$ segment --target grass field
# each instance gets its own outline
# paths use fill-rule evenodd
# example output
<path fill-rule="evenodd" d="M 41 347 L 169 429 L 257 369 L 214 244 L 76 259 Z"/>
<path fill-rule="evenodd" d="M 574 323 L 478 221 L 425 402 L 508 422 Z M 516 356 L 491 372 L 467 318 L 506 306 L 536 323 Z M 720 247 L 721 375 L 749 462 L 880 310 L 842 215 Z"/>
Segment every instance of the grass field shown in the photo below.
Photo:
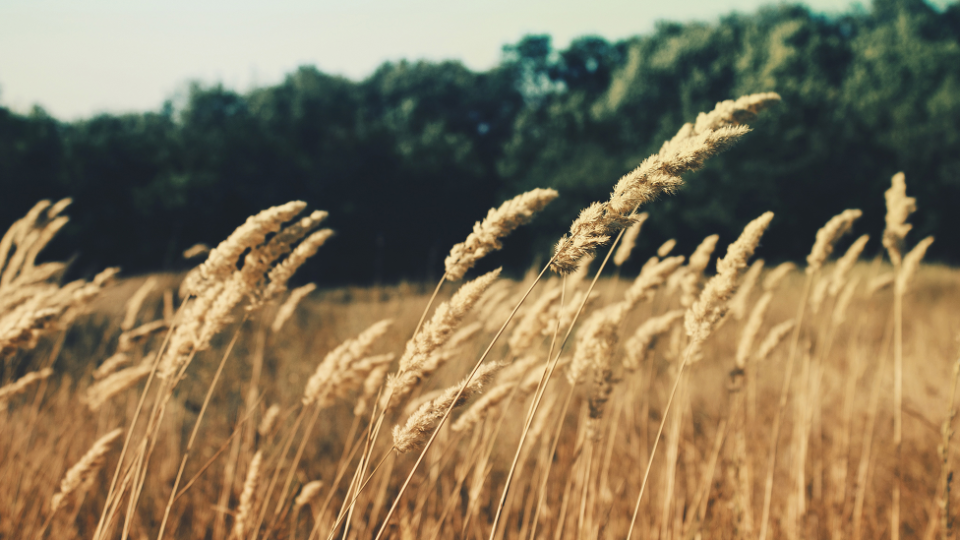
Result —
<path fill-rule="evenodd" d="M 304 216 L 305 204 L 292 202 L 254 216 L 188 274 L 116 278 L 110 269 L 91 280 L 60 284 L 64 264 L 35 262 L 37 253 L 64 224 L 64 204 L 41 203 L 0 240 L 0 533 L 3 538 L 512 538 L 952 538 L 952 425 L 958 369 L 960 270 L 918 264 L 929 241 L 905 240 L 912 205 L 900 174 L 892 181 L 884 242 L 843 236 L 861 214 L 845 211 L 817 233 L 806 266 L 765 265 L 750 258 L 772 215 L 760 215 L 735 242 L 710 236 L 700 246 L 665 245 L 656 253 L 629 252 L 644 219 L 634 211 L 675 176 L 652 181 L 657 171 L 678 175 L 717 151 L 759 101 L 743 98 L 688 126 L 636 171 L 618 183 L 610 202 L 589 207 L 560 242 L 550 263 L 518 280 L 470 271 L 472 264 L 557 194 L 536 189 L 491 212 L 463 244 L 453 247 L 442 282 L 369 288 L 287 289 L 289 278 L 330 236 L 320 211 Z M 647 261 L 638 275 L 620 275 L 626 257 Z"/>

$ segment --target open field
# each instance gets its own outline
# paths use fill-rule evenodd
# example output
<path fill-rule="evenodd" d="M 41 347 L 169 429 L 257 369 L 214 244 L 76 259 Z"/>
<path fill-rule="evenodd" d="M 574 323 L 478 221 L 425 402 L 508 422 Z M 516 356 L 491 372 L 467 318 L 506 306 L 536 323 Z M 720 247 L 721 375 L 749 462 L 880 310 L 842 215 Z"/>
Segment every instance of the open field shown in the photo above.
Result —
<path fill-rule="evenodd" d="M 0 538 L 189 538 L 193 539 L 394 538 L 526 539 L 531 538 L 663 539 L 728 538 L 953 538 L 957 496 L 951 492 L 960 320 L 960 270 L 919 264 L 932 239 L 906 238 L 915 204 L 900 173 L 890 183 L 884 232 L 858 230 L 859 210 L 845 210 L 818 231 L 805 265 L 766 265 L 752 256 L 773 216 L 769 211 L 750 222 L 736 240 L 709 235 L 699 246 L 664 244 L 654 253 L 631 252 L 646 217 L 637 207 L 681 187 L 680 177 L 746 133 L 743 122 L 780 96 L 760 94 L 718 104 L 617 183 L 610 200 L 585 208 L 544 267 L 531 268 L 521 281 L 473 270 L 474 264 L 558 195 L 551 189 L 531 190 L 490 211 L 464 242 L 451 248 L 440 283 L 329 290 L 287 286 L 292 275 L 333 233 L 319 227 L 327 215 L 297 200 L 253 215 L 186 275 L 155 275 L 118 279 L 112 268 L 89 280 L 60 283 L 67 265 L 35 258 L 63 225 L 66 202 L 42 201 L 0 241 Z M 620 272 L 627 259 L 647 261 L 637 275 Z"/>

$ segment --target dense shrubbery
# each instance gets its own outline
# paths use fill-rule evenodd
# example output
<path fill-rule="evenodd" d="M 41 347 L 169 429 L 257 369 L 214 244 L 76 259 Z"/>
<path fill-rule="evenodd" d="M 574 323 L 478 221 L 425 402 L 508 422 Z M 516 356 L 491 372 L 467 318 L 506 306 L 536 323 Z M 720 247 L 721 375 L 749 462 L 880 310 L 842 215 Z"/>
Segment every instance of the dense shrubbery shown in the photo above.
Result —
<path fill-rule="evenodd" d="M 718 159 L 691 179 L 683 193 L 652 208 L 651 225 L 658 230 L 641 240 L 653 244 L 674 236 L 687 248 L 712 231 L 730 241 L 758 210 L 773 209 L 779 218 L 760 254 L 769 259 L 801 257 L 805 248 L 785 239 L 810 236 L 828 217 L 847 207 L 863 208 L 870 229 L 881 228 L 881 192 L 893 172 L 905 170 L 924 213 L 918 219 L 918 237 L 936 230 L 931 256 L 956 263 L 960 226 L 954 208 L 960 189 L 960 3 L 938 12 L 920 1 L 877 0 L 870 9 L 827 18 L 800 7 L 774 6 L 752 14 L 732 14 L 713 24 L 659 24 L 654 33 L 615 43 L 592 37 L 577 39 L 565 50 L 553 50 L 548 36 L 532 36 L 506 47 L 499 67 L 476 74 L 457 63 L 388 63 L 359 83 L 302 67 L 281 84 L 242 94 L 220 87 L 192 86 L 182 105 L 165 104 L 159 111 L 119 116 L 103 115 L 73 123 L 61 123 L 38 109 L 24 116 L 0 107 L 0 231 L 40 198 L 74 196 L 73 225 L 49 254 L 56 258 L 77 252 L 79 271 L 118 264 L 128 272 L 178 266 L 179 252 L 196 242 L 215 242 L 260 208 L 298 198 L 331 211 L 330 223 L 341 235 L 327 247 L 314 272 L 327 283 L 438 277 L 444 250 L 464 236 L 476 218 L 503 199 L 534 187 L 554 187 L 563 194 L 545 218 L 519 234 L 493 263 L 522 268 L 561 232 L 554 224 L 565 223 L 590 200 L 604 199 L 612 178 L 624 173 L 698 111 L 711 109 L 716 101 L 758 91 L 777 91 L 786 103 L 755 126 L 763 133 Z"/>

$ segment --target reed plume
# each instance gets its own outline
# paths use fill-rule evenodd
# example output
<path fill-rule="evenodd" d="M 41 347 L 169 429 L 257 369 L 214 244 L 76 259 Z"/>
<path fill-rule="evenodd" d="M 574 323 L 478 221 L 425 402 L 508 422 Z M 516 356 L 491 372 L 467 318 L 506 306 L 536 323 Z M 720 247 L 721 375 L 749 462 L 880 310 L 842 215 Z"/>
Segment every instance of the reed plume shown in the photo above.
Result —
<path fill-rule="evenodd" d="M 678 321 L 684 317 L 684 310 L 674 310 L 656 317 L 651 317 L 641 324 L 630 338 L 626 341 L 623 362 L 624 368 L 630 371 L 636 370 L 644 360 L 648 352 L 652 349 L 657 338 L 668 331 Z"/>
<path fill-rule="evenodd" d="M 901 295 L 905 293 L 930 245 L 933 243 L 935 237 L 929 236 L 922 240 L 909 252 L 903 258 L 901 268 L 895 281 L 895 288 L 896 294 Z"/>
<path fill-rule="evenodd" d="M 281 409 L 280 404 L 272 404 L 265 412 L 257 429 L 257 433 L 262 437 L 266 437 L 272 433 L 276 425 Z"/>
<path fill-rule="evenodd" d="M 424 440 L 427 434 L 444 415 L 451 406 L 460 406 L 473 395 L 480 392 L 482 388 L 503 365 L 496 363 L 487 363 L 480 366 L 473 377 L 447 389 L 439 396 L 429 402 L 424 404 L 408 418 L 404 424 L 395 426 L 393 430 L 394 449 L 399 453 L 405 453 L 418 447 Z M 459 399 L 456 399 L 459 392 Z"/>
<path fill-rule="evenodd" d="M 144 281 L 127 302 L 125 314 L 121 324 L 121 330 L 128 331 L 132 329 L 136 323 L 136 318 L 143 304 L 147 297 L 157 285 L 157 277 L 151 276 Z"/>
<path fill-rule="evenodd" d="M 757 350 L 755 357 L 758 363 L 768 359 L 773 350 L 778 346 L 793 329 L 795 325 L 795 321 L 791 319 L 779 324 L 770 329 L 766 337 L 761 343 Z"/>
<path fill-rule="evenodd" d="M 351 375 L 356 363 L 364 357 L 378 340 L 383 336 L 392 324 L 393 320 L 387 319 L 377 322 L 365 330 L 355 338 L 347 340 L 326 355 L 308 381 L 302 399 L 303 405 L 310 405 L 319 402 L 324 407 L 337 397 L 345 395 L 355 387 L 347 383 L 347 378 Z"/>
<path fill-rule="evenodd" d="M 573 271 L 580 258 L 593 252 L 621 229 L 631 225 L 636 218 L 633 214 L 637 208 L 661 196 L 675 193 L 682 185 L 681 175 L 700 169 L 708 158 L 728 148 L 750 130 L 743 123 L 763 109 L 780 100 L 776 93 L 763 93 L 718 103 L 712 112 L 699 115 L 696 124 L 685 124 L 671 140 L 664 143 L 659 152 L 643 161 L 639 166 L 618 181 L 608 202 L 592 204 L 584 210 L 571 226 L 570 233 L 562 238 L 556 246 L 551 269 L 560 274 L 567 274 Z"/>
<path fill-rule="evenodd" d="M 399 361 L 399 371 L 388 380 L 386 391 L 381 404 L 384 410 L 408 396 L 425 374 L 425 368 L 430 365 L 431 357 L 447 340 L 469 311 L 477 302 L 486 290 L 499 276 L 501 269 L 498 268 L 461 286 L 451 299 L 438 306 L 431 318 L 412 339 L 407 342 L 405 350 Z"/>
<path fill-rule="evenodd" d="M 92 374 L 93 379 L 98 381 L 116 372 L 118 368 L 130 362 L 130 358 L 126 353 L 118 352 L 106 359 Z"/>
<path fill-rule="evenodd" d="M 891 186 L 885 193 L 887 213 L 885 217 L 886 225 L 882 239 L 883 245 L 887 250 L 891 260 L 896 265 L 900 264 L 902 253 L 902 244 L 908 232 L 912 229 L 912 225 L 907 222 L 908 216 L 916 210 L 916 200 L 912 197 L 906 197 L 905 173 L 899 172 L 892 177 Z"/>
<path fill-rule="evenodd" d="M 555 190 L 538 188 L 517 196 L 503 203 L 499 208 L 490 209 L 485 219 L 474 224 L 473 231 L 464 242 L 454 245 L 445 261 L 445 279 L 457 282 L 480 259 L 490 252 L 502 249 L 501 239 L 511 233 L 518 227 L 527 223 L 559 194 Z"/>
<path fill-rule="evenodd" d="M 765 278 L 763 284 L 763 289 L 766 291 L 771 291 L 776 289 L 782 282 L 785 277 L 797 267 L 793 262 L 786 262 L 780 264 L 769 273 Z"/>
<path fill-rule="evenodd" d="M 717 274 L 709 280 L 697 301 L 689 308 L 685 315 L 685 326 L 689 341 L 686 354 L 692 354 L 699 350 L 699 347 L 712 331 L 714 326 L 726 312 L 729 298 L 736 290 L 740 274 L 747 265 L 747 260 L 751 257 L 763 234 L 773 217 L 773 212 L 767 212 L 749 223 L 736 241 L 728 247 L 725 257 L 717 262 Z"/>
<path fill-rule="evenodd" d="M 699 285 L 703 277 L 703 272 L 707 267 L 719 239 L 718 235 L 714 234 L 707 237 L 701 242 L 690 257 L 687 264 L 682 273 L 677 274 L 678 283 L 682 292 L 681 299 L 681 305 L 685 307 L 691 306 L 695 301 L 700 291 Z"/>
<path fill-rule="evenodd" d="M 263 243 L 269 234 L 278 232 L 284 223 L 292 219 L 306 208 L 306 203 L 302 201 L 292 201 L 286 204 L 269 208 L 249 218 L 214 249 L 210 252 L 205 262 L 187 275 L 181 287 L 182 297 L 189 295 L 199 296 L 213 284 L 224 281 L 234 273 L 241 254 L 248 249 L 258 246 Z"/>
<path fill-rule="evenodd" d="M 666 257 L 670 253 L 671 253 L 676 244 L 676 239 L 669 239 L 662 244 L 657 250 L 657 255 L 662 258 Z"/>
<path fill-rule="evenodd" d="M 316 284 L 309 283 L 305 285 L 292 290 L 287 298 L 277 311 L 275 318 L 271 326 L 272 333 L 278 333 L 293 314 L 300 301 L 316 289 Z"/>
<path fill-rule="evenodd" d="M 151 365 L 140 365 L 118 371 L 104 378 L 87 389 L 84 400 L 90 410 L 96 412 L 108 401 L 120 393 L 132 387 L 149 375 L 152 370 Z"/>
<path fill-rule="evenodd" d="M 26 374 L 13 383 L 0 387 L 0 407 L 5 407 L 7 402 L 13 398 L 24 393 L 31 386 L 50 377 L 53 373 L 52 368 L 44 368 L 44 369 Z"/>
<path fill-rule="evenodd" d="M 729 312 L 732 317 L 737 320 L 742 320 L 746 313 L 748 300 L 759 279 L 765 264 L 762 259 L 757 259 L 750 267 L 745 274 L 737 291 L 731 299 L 729 305 Z"/>
<path fill-rule="evenodd" d="M 813 248 L 807 258 L 807 266 L 806 273 L 811 274 L 817 272 L 821 269 L 823 264 L 832 252 L 836 242 L 851 229 L 853 222 L 862 215 L 862 211 L 855 209 L 848 209 L 830 219 L 822 228 L 818 230 Z"/>
<path fill-rule="evenodd" d="M 249 465 L 234 520 L 234 524 L 231 534 L 231 539 L 241 540 L 245 537 L 251 524 L 249 523 L 250 519 L 254 517 L 253 513 L 256 502 L 255 498 L 260 476 L 260 472 L 263 456 L 262 449 L 254 455 Z"/>

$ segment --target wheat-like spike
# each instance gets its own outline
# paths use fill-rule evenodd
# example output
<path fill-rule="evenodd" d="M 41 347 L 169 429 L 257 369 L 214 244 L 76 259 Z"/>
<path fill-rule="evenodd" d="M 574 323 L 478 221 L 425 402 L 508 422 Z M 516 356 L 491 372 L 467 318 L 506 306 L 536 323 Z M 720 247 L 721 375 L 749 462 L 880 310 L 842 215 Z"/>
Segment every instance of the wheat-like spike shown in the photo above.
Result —
<path fill-rule="evenodd" d="M 763 291 L 773 291 L 778 288 L 784 278 L 797 267 L 793 262 L 786 262 L 780 264 L 769 273 L 765 278 L 763 284 Z"/>
<path fill-rule="evenodd" d="M 618 328 L 629 306 L 624 302 L 618 302 L 595 312 L 589 317 L 579 331 L 572 361 L 566 375 L 568 382 L 575 386 L 587 370 L 602 371 L 608 368 L 617 340 Z"/>
<path fill-rule="evenodd" d="M 119 367 L 128 363 L 130 359 L 126 353 L 118 352 L 106 359 L 92 374 L 93 379 L 99 381 L 116 372 Z"/>
<path fill-rule="evenodd" d="M 210 254 L 211 249 L 209 246 L 203 243 L 197 243 L 182 252 L 182 257 L 187 260 L 204 255 Z"/>
<path fill-rule="evenodd" d="M 861 236 L 849 247 L 844 255 L 837 260 L 831 279 L 829 289 L 829 294 L 834 297 L 842 290 L 849 274 L 856 262 L 859 258 L 869 240 L 869 235 L 866 234 Z"/>
<path fill-rule="evenodd" d="M 400 357 L 398 373 L 389 378 L 381 406 L 385 410 L 392 404 L 401 401 L 414 389 L 431 366 L 431 357 L 440 347 L 446 343 L 466 314 L 477 302 L 486 290 L 499 276 L 501 270 L 499 268 L 461 286 L 451 299 L 438 307 L 431 318 L 412 339 L 407 342 L 404 354 Z"/>
<path fill-rule="evenodd" d="M 637 221 L 626 229 L 613 259 L 614 264 L 618 267 L 622 266 L 630 257 L 635 246 L 635 243 L 643 225 L 649 217 L 648 213 L 644 212 L 637 215 Z"/>
<path fill-rule="evenodd" d="M 62 479 L 59 490 L 51 499 L 51 514 L 56 512 L 58 508 L 81 492 L 89 488 L 97 474 L 104 464 L 106 454 L 123 433 L 122 429 L 117 428 L 97 440 L 87 452 L 74 466 L 69 469 Z"/>
<path fill-rule="evenodd" d="M 39 231 L 36 239 L 26 252 L 20 272 L 20 274 L 27 274 L 31 272 L 35 266 L 35 261 L 40 252 L 44 249 L 60 230 L 69 222 L 69 218 L 65 216 L 61 216 L 52 219 Z"/>
<path fill-rule="evenodd" d="M 314 480 L 303 485 L 300 492 L 294 502 L 294 516 L 298 513 L 302 507 L 310 505 L 317 500 L 324 484 L 321 480 Z"/>
<path fill-rule="evenodd" d="M 829 220 L 817 233 L 815 243 L 807 259 L 806 273 L 810 274 L 819 271 L 826 260 L 832 252 L 836 242 L 851 229 L 853 222 L 862 215 L 862 211 L 855 209 L 847 209 Z"/>
<path fill-rule="evenodd" d="M 246 538 L 247 530 L 249 526 L 248 520 L 253 517 L 253 513 L 255 504 L 255 497 L 260 475 L 263 454 L 261 449 L 254 456 L 250 462 L 238 505 L 233 528 L 231 534 L 231 538 L 239 540 Z"/>
<path fill-rule="evenodd" d="M 742 331 L 735 358 L 736 368 L 744 369 L 748 360 L 754 351 L 754 345 L 760 329 L 763 323 L 767 309 L 773 297 L 772 292 L 765 292 L 756 303 Z"/>
<path fill-rule="evenodd" d="M 749 223 L 736 241 L 728 247 L 725 257 L 717 262 L 717 274 L 708 281 L 698 299 L 685 313 L 685 327 L 689 340 L 686 354 L 693 355 L 698 351 L 700 346 L 726 311 L 729 298 L 736 290 L 741 272 L 747 265 L 747 261 L 752 255 L 762 236 L 773 217 L 773 212 L 767 212 Z"/>
<path fill-rule="evenodd" d="M 316 289 L 316 284 L 312 283 L 308 283 L 291 291 L 288 297 L 278 309 L 271 327 L 272 333 L 278 333 L 294 313 L 301 300 Z"/>
<path fill-rule="evenodd" d="M 22 272 L 8 285 L 8 290 L 15 288 L 20 289 L 32 285 L 44 283 L 60 277 L 67 268 L 66 264 L 59 262 L 47 262 L 30 268 L 26 273 Z"/>
<path fill-rule="evenodd" d="M 192 295 L 200 295 L 211 284 L 224 281 L 235 272 L 237 263 L 241 254 L 248 249 L 256 247 L 263 243 L 268 234 L 278 232 L 283 224 L 302 212 L 306 205 L 304 201 L 292 201 L 283 205 L 272 207 L 250 217 L 227 238 L 211 251 L 204 263 L 189 273 L 182 286 L 183 296 Z"/>
<path fill-rule="evenodd" d="M 684 317 L 684 310 L 674 310 L 656 317 L 651 317 L 641 324 L 630 338 L 626 341 L 623 362 L 624 368 L 629 371 L 635 371 L 643 361 L 647 353 L 653 346 L 658 336 L 666 332 L 678 321 Z"/>
<path fill-rule="evenodd" d="M 596 202 L 583 209 L 577 218 L 572 223 L 569 234 L 561 238 L 555 247 L 555 257 L 550 269 L 561 275 L 567 275 L 576 271 L 582 258 L 593 255 L 597 247 L 606 243 L 610 238 L 608 228 L 607 210 L 605 204 Z"/>
<path fill-rule="evenodd" d="M 835 327 L 845 322 L 847 309 L 853 298 L 860 281 L 859 277 L 855 277 L 850 280 L 846 284 L 839 295 L 835 304 L 831 320 Z"/>
<path fill-rule="evenodd" d="M 445 261 L 445 278 L 452 281 L 458 281 L 480 259 L 490 252 L 502 249 L 501 239 L 508 235 L 518 227 L 527 223 L 548 204 L 558 196 L 558 192 L 552 189 L 542 189 L 538 188 L 516 196 L 495 209 L 490 209 L 483 221 L 475 223 L 473 231 L 464 242 L 454 245 Z"/>
<path fill-rule="evenodd" d="M 71 205 L 73 201 L 71 197 L 66 197 L 53 204 L 47 211 L 47 218 L 52 219 L 60 215 L 61 212 Z"/>
<path fill-rule="evenodd" d="M 676 239 L 669 239 L 662 244 L 657 250 L 658 257 L 663 258 L 670 254 L 676 245 Z"/>
<path fill-rule="evenodd" d="M 768 359 L 773 350 L 777 347 L 792 330 L 795 324 L 795 320 L 791 319 L 774 326 L 769 332 L 758 348 L 756 356 L 756 359 L 759 363 Z"/>
<path fill-rule="evenodd" d="M 742 320 L 746 313 L 748 301 L 763 269 L 765 263 L 763 259 L 757 259 L 749 268 L 745 274 L 741 283 L 737 291 L 731 299 L 729 305 L 729 313 L 737 320 Z"/>
<path fill-rule="evenodd" d="M 121 324 L 121 330 L 127 331 L 133 328 L 136 323 L 136 319 L 143 303 L 156 286 L 158 281 L 156 277 L 152 276 L 144 281 L 126 303 L 126 308 L 124 317 Z"/>
<path fill-rule="evenodd" d="M 269 284 L 263 294 L 264 298 L 268 299 L 272 298 L 286 290 L 288 281 L 300 266 L 316 253 L 334 233 L 331 229 L 322 229 L 309 236 L 294 249 L 291 254 L 268 273 Z"/>
<path fill-rule="evenodd" d="M 265 411 L 259 425 L 258 424 L 257 432 L 261 437 L 265 437 L 271 434 L 276 426 L 277 420 L 281 411 L 281 408 L 279 404 L 274 403 Z"/>
<path fill-rule="evenodd" d="M 394 449 L 399 453 L 405 453 L 418 447 L 424 440 L 427 432 L 434 428 L 436 424 L 451 406 L 459 406 L 466 402 L 472 395 L 479 393 L 482 388 L 503 365 L 496 363 L 487 363 L 480 366 L 473 377 L 447 389 L 439 396 L 429 402 L 424 404 L 414 413 L 410 416 L 404 424 L 395 426 L 393 430 Z M 459 392 L 463 386 L 463 393 Z M 461 394 L 457 400 L 457 393 Z"/>
<path fill-rule="evenodd" d="M 118 339 L 118 343 L 117 352 L 126 352 L 132 349 L 138 343 L 143 341 L 151 335 L 157 333 L 167 330 L 170 325 L 163 319 L 159 319 L 148 323 L 146 323 L 132 330 L 122 333 Z"/>
<path fill-rule="evenodd" d="M 499 384 L 479 397 L 458 419 L 450 428 L 455 432 L 466 432 L 471 430 L 488 416 L 492 410 L 498 406 L 512 394 L 516 402 L 520 402 L 537 388 L 541 380 L 546 365 L 527 373 L 534 363 L 538 362 L 540 358 L 535 355 L 531 355 L 509 365 L 501 371 L 498 377 Z"/>
<path fill-rule="evenodd" d="M 591 204 L 573 223 L 569 233 L 558 242 L 551 269 L 560 274 L 567 274 L 575 269 L 577 261 L 583 256 L 591 253 L 619 230 L 632 224 L 636 208 L 662 195 L 675 193 L 682 185 L 681 175 L 701 168 L 705 160 L 729 147 L 750 130 L 740 123 L 780 99 L 776 94 L 768 93 L 742 97 L 735 101 L 718 103 L 714 111 L 698 119 L 697 125 L 685 124 L 676 135 L 661 147 L 660 152 L 645 159 L 637 168 L 623 176 L 616 184 L 608 202 Z"/>
<path fill-rule="evenodd" d="M 200 340 L 200 335 L 211 307 L 214 302 L 226 286 L 226 282 L 217 282 L 209 285 L 201 295 L 197 297 L 184 308 L 180 322 L 174 330 L 167 346 L 160 361 L 157 373 L 161 378 L 168 378 L 177 373 L 180 368 L 194 351 L 201 349 L 203 344 Z"/>
<path fill-rule="evenodd" d="M 41 200 L 33 206 L 24 217 L 18 220 L 8 229 L 0 243 L 0 288 L 10 284 L 16 276 L 26 256 L 29 246 L 38 235 L 36 228 L 41 215 L 51 204 L 49 200 Z M 16 250 L 11 253 L 12 246 L 16 246 Z M 32 233 L 34 238 L 27 239 Z"/>
<path fill-rule="evenodd" d="M 120 393 L 132 387 L 149 375 L 152 370 L 151 365 L 141 365 L 124 369 L 107 376 L 89 387 L 86 392 L 84 400 L 90 410 L 96 412 L 108 401 Z"/>
<path fill-rule="evenodd" d="M 663 285 L 672 274 L 678 270 L 685 260 L 684 256 L 677 256 L 658 261 L 653 258 L 645 264 L 638 276 L 624 294 L 625 309 L 629 310 L 641 302 L 650 301 L 658 288 Z"/>
<path fill-rule="evenodd" d="M 44 368 L 44 369 L 26 374 L 13 383 L 0 387 L 0 404 L 4 404 L 14 397 L 23 393 L 32 385 L 48 378 L 53 374 L 52 368 Z"/>
<path fill-rule="evenodd" d="M 714 234 L 707 237 L 702 241 L 691 255 L 687 264 L 681 275 L 678 276 L 679 280 L 679 284 L 682 292 L 681 301 L 681 306 L 688 307 L 692 305 L 700 292 L 699 284 L 703 277 L 703 272 L 707 267 L 719 239 L 718 235 Z"/>
<path fill-rule="evenodd" d="M 934 242 L 934 236 L 928 236 L 922 240 L 909 252 L 903 258 L 901 271 L 897 277 L 895 284 L 895 289 L 898 295 L 905 293 L 925 254 L 930 245 Z"/>
<path fill-rule="evenodd" d="M 307 383 L 302 401 L 304 405 L 311 405 L 324 397 L 321 407 L 326 405 L 335 398 L 343 395 L 351 390 L 345 383 L 353 365 L 367 354 L 372 347 L 386 332 L 393 323 L 392 319 L 385 319 L 374 324 L 362 332 L 355 338 L 346 341 L 328 353 L 319 365 Z"/>
<path fill-rule="evenodd" d="M 468 432 L 485 419 L 492 410 L 509 397 L 517 385 L 517 381 L 508 381 L 510 382 L 501 383 L 491 389 L 475 401 L 451 426 L 451 430 L 455 432 Z"/>
<path fill-rule="evenodd" d="M 913 226 L 906 221 L 916 209 L 916 200 L 912 197 L 907 197 L 906 192 L 905 176 L 903 172 L 899 172 L 892 177 L 891 186 L 885 193 L 887 211 L 885 217 L 886 227 L 883 234 L 882 243 L 887 250 L 891 260 L 896 264 L 900 263 L 902 255 L 902 245 L 905 238 Z"/>

